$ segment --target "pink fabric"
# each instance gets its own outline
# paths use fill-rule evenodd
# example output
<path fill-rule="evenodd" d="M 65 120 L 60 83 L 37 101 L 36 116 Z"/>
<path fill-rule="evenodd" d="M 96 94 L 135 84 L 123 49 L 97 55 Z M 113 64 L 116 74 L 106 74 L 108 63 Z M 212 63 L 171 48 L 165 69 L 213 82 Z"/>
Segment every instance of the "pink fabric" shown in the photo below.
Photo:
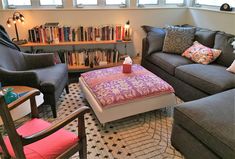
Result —
<path fill-rule="evenodd" d="M 182 55 L 183 56 L 197 63 L 204 64 L 208 64 L 216 60 L 216 58 L 218 58 L 221 53 L 221 50 L 220 50 L 209 48 L 203 45 L 196 41 L 195 41 L 193 45 L 185 51 Z"/>
<path fill-rule="evenodd" d="M 25 146 L 24 147 L 24 152 L 26 156 L 27 159 L 51 159 L 55 158 L 64 152 L 73 145 L 77 143 L 79 139 L 78 136 L 70 132 L 63 129 L 60 129 L 60 130 L 53 134 L 43 139 L 29 145 Z M 32 119 L 17 129 L 17 132 L 23 136 L 26 136 L 34 134 L 43 130 L 49 127 L 51 124 L 43 120 L 39 119 Z M 15 155 L 9 139 L 7 136 L 4 140 L 9 152 L 11 156 L 15 157 Z"/>
<path fill-rule="evenodd" d="M 166 82 L 141 66 L 139 65 L 132 65 L 132 72 L 128 74 L 122 73 L 122 66 L 120 66 L 109 68 L 92 71 L 85 73 L 81 75 L 85 82 L 85 83 L 101 106 L 105 108 L 123 103 L 125 103 L 142 98 L 150 96 L 158 96 L 164 94 L 173 93 L 174 89 Z"/>

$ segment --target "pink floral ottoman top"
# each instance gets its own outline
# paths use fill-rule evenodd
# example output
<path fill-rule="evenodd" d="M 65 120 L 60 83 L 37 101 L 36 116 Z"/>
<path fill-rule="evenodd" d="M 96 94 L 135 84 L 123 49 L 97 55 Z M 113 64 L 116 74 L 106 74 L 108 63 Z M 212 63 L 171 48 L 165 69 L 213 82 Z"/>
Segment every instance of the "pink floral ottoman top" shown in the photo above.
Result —
<path fill-rule="evenodd" d="M 166 82 L 141 66 L 139 65 L 132 65 L 132 73 L 126 74 L 122 73 L 122 66 L 120 66 L 109 68 L 91 71 L 86 73 L 81 74 L 81 78 L 82 77 L 86 85 L 90 90 L 90 91 L 94 96 L 98 102 L 103 108 L 107 108 L 111 106 L 122 104 L 134 100 L 147 97 L 153 96 L 157 96 L 170 93 L 174 93 L 174 89 Z"/>

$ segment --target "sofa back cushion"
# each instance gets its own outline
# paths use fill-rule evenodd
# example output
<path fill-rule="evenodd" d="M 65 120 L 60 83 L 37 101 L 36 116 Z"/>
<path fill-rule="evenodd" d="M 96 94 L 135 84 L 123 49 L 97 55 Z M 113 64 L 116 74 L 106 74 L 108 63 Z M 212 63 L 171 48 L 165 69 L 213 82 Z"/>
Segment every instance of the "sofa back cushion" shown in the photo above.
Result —
<path fill-rule="evenodd" d="M 209 47 L 209 48 L 213 48 L 216 34 L 216 31 L 214 31 L 207 29 L 197 28 L 197 30 L 195 34 L 195 41 L 197 41 L 203 45 Z"/>
<path fill-rule="evenodd" d="M 155 29 L 155 31 L 148 32 L 147 36 L 148 44 L 149 44 L 148 53 L 149 54 L 160 51 L 162 51 L 165 35 L 166 34 L 165 29 L 159 28 L 157 29 Z"/>
<path fill-rule="evenodd" d="M 26 68 L 25 64 L 25 60 L 23 54 L 19 51 L 8 47 L 4 45 L 0 44 L 0 67 L 4 68 L 8 70 L 15 71 L 20 71 L 25 69 Z"/>
<path fill-rule="evenodd" d="M 216 61 L 217 63 L 226 67 L 229 67 L 231 65 L 235 58 L 235 54 L 233 52 L 233 46 L 231 44 L 233 40 L 235 37 L 235 35 L 228 34 L 224 32 L 217 32 L 216 36 L 215 37 L 215 41 L 214 48 L 217 49 L 222 50 L 222 52 L 218 59 Z"/>

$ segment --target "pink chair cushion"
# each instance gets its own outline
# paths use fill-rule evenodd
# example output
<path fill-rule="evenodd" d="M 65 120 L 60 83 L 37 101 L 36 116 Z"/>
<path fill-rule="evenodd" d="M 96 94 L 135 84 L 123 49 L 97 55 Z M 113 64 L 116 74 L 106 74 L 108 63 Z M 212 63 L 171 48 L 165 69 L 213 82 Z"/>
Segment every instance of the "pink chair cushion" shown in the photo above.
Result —
<path fill-rule="evenodd" d="M 31 144 L 24 146 L 24 152 L 26 156 L 27 159 L 52 159 L 57 157 L 64 152 L 69 148 L 78 142 L 79 138 L 78 136 L 70 132 L 63 129 L 59 130 L 53 134 L 43 139 Z M 49 127 L 51 124 L 43 120 L 35 118 L 27 122 L 23 125 L 17 129 L 17 131 L 20 135 L 25 136 L 31 135 L 41 131 Z M 9 152 L 12 157 L 16 157 L 15 156 L 12 146 L 8 137 L 7 136 L 4 140 Z"/>

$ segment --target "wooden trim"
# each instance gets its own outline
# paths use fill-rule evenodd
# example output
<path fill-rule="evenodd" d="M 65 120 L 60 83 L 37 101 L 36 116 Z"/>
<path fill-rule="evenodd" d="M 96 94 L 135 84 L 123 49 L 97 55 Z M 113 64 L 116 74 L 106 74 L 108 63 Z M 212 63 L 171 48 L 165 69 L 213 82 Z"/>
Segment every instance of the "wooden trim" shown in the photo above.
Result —
<path fill-rule="evenodd" d="M 83 106 L 71 114 L 61 121 L 40 132 L 32 135 L 30 136 L 23 137 L 23 145 L 27 145 L 42 139 L 52 134 L 65 126 L 69 123 L 73 121 L 75 119 L 79 117 L 84 118 L 84 114 L 88 112 L 90 108 Z M 85 125 L 84 128 L 85 130 Z"/>
<path fill-rule="evenodd" d="M 35 43 L 29 42 L 26 44 L 20 45 L 20 47 L 39 47 L 54 46 L 72 46 L 81 45 L 100 44 L 121 44 L 130 43 L 133 41 L 125 41 L 119 42 L 112 40 L 108 40 L 110 41 L 81 41 L 71 42 L 67 42 L 51 43 L 52 44 L 44 43 Z"/>

